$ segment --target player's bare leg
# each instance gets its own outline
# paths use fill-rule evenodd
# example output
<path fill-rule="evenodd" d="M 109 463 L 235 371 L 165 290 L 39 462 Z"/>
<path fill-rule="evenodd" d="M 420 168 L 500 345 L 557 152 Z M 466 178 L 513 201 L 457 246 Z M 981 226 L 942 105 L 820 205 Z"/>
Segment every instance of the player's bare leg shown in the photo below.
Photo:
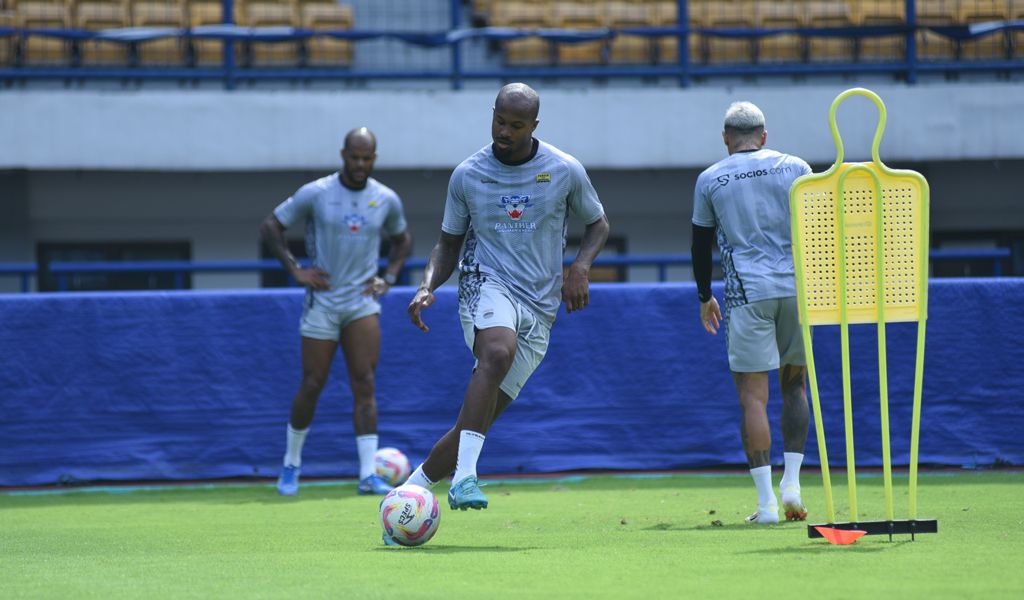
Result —
<path fill-rule="evenodd" d="M 462 414 L 460 410 L 460 418 L 456 425 L 443 435 L 433 447 L 428 457 L 420 467 L 430 482 L 437 482 L 454 473 L 457 461 L 461 418 Z M 498 396 L 494 411 L 488 425 L 488 429 L 513 400 L 507 394 L 499 389 Z"/>
<path fill-rule="evenodd" d="M 778 522 L 778 504 L 772 487 L 770 459 L 771 435 L 767 414 L 768 390 L 768 372 L 733 372 L 734 381 L 739 397 L 742 411 L 741 426 L 742 439 L 750 471 L 758 491 L 758 511 L 746 519 L 749 522 L 768 524 Z"/>
<path fill-rule="evenodd" d="M 360 464 L 358 494 L 385 494 L 392 488 L 374 472 L 374 456 L 378 448 L 377 421 L 377 408 L 375 400 L 375 372 L 379 359 L 381 340 L 379 316 L 374 314 L 356 320 L 348 324 L 341 332 L 341 346 L 346 363 L 350 387 L 353 397 L 353 425 Z"/>
<path fill-rule="evenodd" d="M 783 402 L 781 418 L 781 426 L 785 456 L 785 469 L 780 485 L 782 509 L 787 520 L 805 520 L 808 512 L 801 499 L 799 476 L 809 425 L 809 411 L 806 393 L 806 367 L 802 365 L 783 365 L 779 372 Z"/>
<path fill-rule="evenodd" d="M 319 397 L 326 383 L 332 361 L 338 346 L 336 341 L 301 337 L 302 377 L 298 391 L 293 399 L 288 427 L 284 463 L 277 485 L 279 494 L 289 496 L 297 494 L 301 461 L 302 447 L 314 416 Z"/>

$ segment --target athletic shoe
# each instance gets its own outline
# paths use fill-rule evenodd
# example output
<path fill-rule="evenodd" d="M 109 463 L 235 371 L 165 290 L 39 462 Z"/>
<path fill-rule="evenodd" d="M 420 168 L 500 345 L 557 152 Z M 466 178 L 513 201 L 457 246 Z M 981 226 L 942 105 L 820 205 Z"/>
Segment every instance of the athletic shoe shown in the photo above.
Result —
<path fill-rule="evenodd" d="M 749 516 L 744 520 L 748 523 L 767 524 L 777 524 L 779 521 L 778 506 L 774 504 L 766 507 L 758 506 L 758 511 Z"/>
<path fill-rule="evenodd" d="M 400 546 L 397 542 L 385 532 L 386 533 L 382 533 L 382 539 L 385 546 Z"/>
<path fill-rule="evenodd" d="M 277 483 L 277 490 L 280 495 L 287 496 L 294 496 L 298 494 L 300 469 L 301 468 L 287 465 L 283 467 Z"/>
<path fill-rule="evenodd" d="M 380 476 L 372 474 L 359 481 L 357 491 L 359 495 L 384 495 L 391 491 L 393 487 L 388 485 Z"/>
<path fill-rule="evenodd" d="M 799 485 L 787 484 L 781 491 L 781 496 L 782 508 L 787 521 L 801 521 L 806 520 L 807 514 L 807 510 L 801 499 Z"/>
<path fill-rule="evenodd" d="M 448 501 L 449 505 L 452 510 L 458 509 L 465 510 L 472 508 L 477 510 L 487 508 L 488 502 L 486 496 L 482 493 L 477 476 L 467 476 L 457 483 L 453 484 L 448 494 Z"/>

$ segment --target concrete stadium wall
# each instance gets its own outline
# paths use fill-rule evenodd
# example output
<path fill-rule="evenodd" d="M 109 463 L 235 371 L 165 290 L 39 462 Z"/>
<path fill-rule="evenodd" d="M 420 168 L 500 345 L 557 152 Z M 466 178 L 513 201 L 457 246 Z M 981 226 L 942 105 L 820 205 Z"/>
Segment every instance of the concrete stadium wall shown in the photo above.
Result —
<path fill-rule="evenodd" d="M 144 89 L 129 91 L 27 89 L 0 91 L 0 168 L 199 171 L 328 169 L 335 165 L 340 139 L 347 129 L 366 124 L 380 136 L 380 169 L 449 169 L 489 141 L 490 110 L 498 84 L 464 90 L 242 90 L 230 93 L 219 90 Z M 831 163 L 835 155 L 826 117 L 833 97 L 856 82 L 672 88 L 538 86 L 542 101 L 538 136 L 578 156 L 589 169 L 696 168 L 715 162 L 724 155 L 719 133 L 725 108 L 732 100 L 751 99 L 766 111 L 770 146 L 805 157 L 811 163 Z M 894 162 L 1024 158 L 1024 121 L 1015 117 L 1024 102 L 1024 86 L 1010 82 L 869 84 L 886 102 L 890 119 L 882 147 L 883 160 Z M 867 159 L 877 117 L 874 106 L 864 98 L 851 99 L 838 114 L 850 161 Z"/>

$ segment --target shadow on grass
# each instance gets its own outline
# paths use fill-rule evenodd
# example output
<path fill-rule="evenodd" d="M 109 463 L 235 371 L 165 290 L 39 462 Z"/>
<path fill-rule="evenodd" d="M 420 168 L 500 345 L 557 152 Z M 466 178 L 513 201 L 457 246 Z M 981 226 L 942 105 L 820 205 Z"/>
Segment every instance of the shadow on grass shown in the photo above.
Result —
<path fill-rule="evenodd" d="M 428 545 L 423 546 L 406 548 L 382 546 L 374 549 L 373 552 L 423 552 L 431 554 L 487 553 L 515 553 L 540 549 L 536 547 L 480 546 Z"/>

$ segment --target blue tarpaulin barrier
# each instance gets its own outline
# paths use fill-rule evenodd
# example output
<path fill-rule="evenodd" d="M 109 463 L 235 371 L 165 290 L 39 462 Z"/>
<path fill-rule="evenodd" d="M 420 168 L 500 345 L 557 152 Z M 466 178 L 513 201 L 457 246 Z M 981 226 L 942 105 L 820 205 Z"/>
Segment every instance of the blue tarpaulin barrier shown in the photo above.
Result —
<path fill-rule="evenodd" d="M 76 481 L 177 480 L 276 475 L 282 458 L 287 417 L 300 375 L 298 323 L 302 298 L 299 289 L 258 291 L 25 294 L 0 295 L 0 486 L 37 485 Z M 582 469 L 671 469 L 743 465 L 738 402 L 729 372 L 723 335 L 712 337 L 701 329 L 693 284 L 594 284 L 590 308 L 571 315 L 559 314 L 544 363 L 489 434 L 480 463 L 480 473 L 547 472 Z M 946 465 L 1024 463 L 1024 350 L 1023 279 L 933 280 L 927 334 L 920 462 Z M 410 324 L 405 309 L 413 289 L 398 287 L 383 299 L 383 351 L 377 375 L 380 441 L 420 461 L 456 418 L 473 362 L 457 319 L 455 289 L 441 288 L 437 303 L 424 314 L 432 332 L 425 334 Z M 341 358 L 337 359 L 304 450 L 303 473 L 309 476 L 354 477 L 358 470 L 346 376 Z M 881 465 L 875 326 L 851 327 L 857 466 Z M 907 464 L 916 324 L 891 324 L 887 327 L 893 463 Z M 844 458 L 838 327 L 815 328 L 815 350 L 831 464 L 842 465 Z M 782 462 L 778 388 L 772 377 L 773 461 Z M 812 423 L 807 450 L 807 463 L 818 463 Z"/>

